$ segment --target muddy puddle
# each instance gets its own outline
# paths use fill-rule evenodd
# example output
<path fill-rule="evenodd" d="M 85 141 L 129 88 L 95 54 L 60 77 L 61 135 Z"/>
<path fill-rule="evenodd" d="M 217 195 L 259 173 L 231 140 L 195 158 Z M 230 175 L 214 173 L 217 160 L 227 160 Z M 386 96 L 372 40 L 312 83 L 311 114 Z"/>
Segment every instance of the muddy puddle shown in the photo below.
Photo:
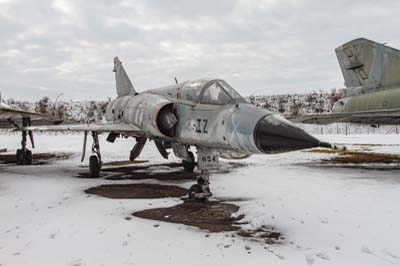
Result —
<path fill-rule="evenodd" d="M 138 184 L 113 184 L 103 185 L 87 189 L 85 192 L 89 194 L 94 194 L 109 198 L 118 199 L 150 199 L 154 198 L 177 197 L 181 197 L 187 195 L 187 190 L 183 188 L 176 186 L 168 185 L 152 184 L 140 183 Z"/>
<path fill-rule="evenodd" d="M 132 213 L 132 216 L 157 221 L 187 225 L 196 227 L 210 233 L 219 232 L 231 232 L 231 237 L 241 237 L 267 244 L 271 244 L 282 243 L 284 236 L 273 227 L 269 226 L 264 226 L 254 229 L 242 229 L 240 225 L 248 224 L 243 215 L 239 213 L 239 206 L 232 203 L 248 199 L 232 198 L 226 199 L 230 202 L 212 199 L 205 202 L 198 202 L 190 200 L 186 197 L 188 190 L 178 186 L 155 184 L 139 183 L 137 184 L 111 184 L 103 185 L 87 189 L 85 193 L 92 194 L 114 199 L 147 199 L 173 197 L 183 199 L 182 203 L 171 207 L 146 209 Z"/>
<path fill-rule="evenodd" d="M 109 180 L 140 180 L 153 179 L 161 181 L 181 181 L 196 180 L 196 177 L 201 174 L 198 172 L 191 173 L 185 172 L 180 164 L 174 163 L 168 164 L 152 165 L 138 164 L 134 164 L 126 166 L 116 167 L 104 167 L 100 173 L 100 177 Z M 79 172 L 77 177 L 82 178 L 90 178 L 88 171 L 83 172 Z"/>
<path fill-rule="evenodd" d="M 33 151 L 32 158 L 33 156 L 32 164 L 35 165 L 49 164 L 51 160 L 64 160 L 69 159 L 72 155 L 72 153 L 34 153 Z M 16 158 L 16 154 L 0 154 L 0 163 L 8 164 L 12 164 L 12 163 L 16 164 L 17 162 Z"/>
<path fill-rule="evenodd" d="M 248 223 L 243 214 L 239 214 L 239 206 L 229 203 L 218 201 L 195 202 L 193 201 L 185 200 L 184 202 L 175 206 L 166 208 L 157 208 L 140 211 L 131 214 L 136 217 L 147 219 L 186 225 L 193 226 L 211 233 L 224 232 L 233 232 L 230 236 L 234 238 L 238 236 L 265 244 L 278 244 L 283 242 L 285 238 L 275 227 L 264 225 L 258 228 L 252 229 L 242 229 L 241 225 L 244 225 Z"/>
<path fill-rule="evenodd" d="M 239 211 L 239 206 L 234 203 L 237 202 L 250 199 L 230 198 L 221 198 L 215 197 L 205 202 L 198 202 L 187 199 L 187 189 L 177 186 L 168 184 L 140 183 L 134 183 L 132 184 L 106 184 L 87 189 L 86 193 L 114 199 L 149 199 L 173 197 L 183 199 L 182 203 L 171 207 L 166 207 L 147 209 L 132 213 L 132 216 L 156 221 L 180 224 L 196 227 L 209 233 L 218 232 L 230 232 L 230 237 L 238 237 L 245 238 L 267 244 L 277 243 L 281 243 L 284 238 L 275 228 L 268 226 L 264 226 L 254 229 L 242 229 L 242 225 L 247 223 L 243 216 Z M 152 165 L 144 163 L 130 163 L 126 165 L 118 163 L 105 166 L 101 173 L 102 177 L 108 180 L 142 180 L 149 179 L 163 181 L 174 181 L 181 180 L 184 182 L 190 182 L 195 180 L 199 172 L 189 173 L 183 171 L 181 163 L 171 163 Z M 247 166 L 247 164 L 241 163 L 225 163 L 221 165 L 221 168 L 212 172 L 226 174 L 237 168 Z M 81 178 L 88 174 L 86 173 L 80 173 Z M 130 220 L 129 216 L 124 218 Z M 161 226 L 157 223 L 155 227 Z"/>
<path fill-rule="evenodd" d="M 238 235 L 243 237 L 245 238 L 249 238 L 256 241 L 260 241 L 266 244 L 273 244 L 282 243 L 285 239 L 285 238 L 282 233 L 278 231 L 275 227 L 263 225 L 255 229 L 241 229 L 238 233 Z"/>
<path fill-rule="evenodd" d="M 133 216 L 148 219 L 194 226 L 211 232 L 232 231 L 240 230 L 239 221 L 244 217 L 240 215 L 236 217 L 233 214 L 239 210 L 239 207 L 233 204 L 209 201 L 207 202 L 202 202 L 184 201 L 183 203 L 172 207 L 150 209 L 136 212 L 132 214 Z"/>

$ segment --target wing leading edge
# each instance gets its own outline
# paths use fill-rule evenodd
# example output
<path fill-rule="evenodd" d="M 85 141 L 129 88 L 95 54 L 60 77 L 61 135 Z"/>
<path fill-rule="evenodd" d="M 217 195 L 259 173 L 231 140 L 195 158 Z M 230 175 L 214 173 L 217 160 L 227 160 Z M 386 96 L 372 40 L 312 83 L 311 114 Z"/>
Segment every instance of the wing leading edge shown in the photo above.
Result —
<path fill-rule="evenodd" d="M 33 126 L 25 128 L 27 130 L 43 132 L 45 131 L 52 132 L 78 132 L 93 131 L 101 133 L 105 132 L 134 133 L 140 135 L 145 135 L 145 133 L 139 128 L 135 126 L 130 124 L 118 123 L 100 123 L 98 124 L 66 124 L 46 126 Z"/>
<path fill-rule="evenodd" d="M 0 119 L 5 119 L 24 118 L 48 118 L 48 116 L 42 114 L 24 111 L 20 110 L 5 108 L 0 107 Z"/>
<path fill-rule="evenodd" d="M 50 126 L 35 126 L 24 128 L 27 130 L 37 131 L 42 132 L 46 131 L 53 132 L 74 132 L 95 131 L 100 133 L 107 132 L 118 132 L 135 133 L 139 135 L 143 135 L 146 133 L 139 128 L 133 125 L 120 123 L 101 123 L 97 124 L 65 124 Z"/>
<path fill-rule="evenodd" d="M 352 112 L 336 113 L 316 115 L 310 115 L 291 117 L 286 117 L 290 120 L 295 123 L 316 124 L 325 124 L 345 122 L 350 123 L 373 124 L 392 125 L 396 125 L 400 124 L 400 109 L 386 109 L 382 110 L 368 111 L 356 112 Z"/>

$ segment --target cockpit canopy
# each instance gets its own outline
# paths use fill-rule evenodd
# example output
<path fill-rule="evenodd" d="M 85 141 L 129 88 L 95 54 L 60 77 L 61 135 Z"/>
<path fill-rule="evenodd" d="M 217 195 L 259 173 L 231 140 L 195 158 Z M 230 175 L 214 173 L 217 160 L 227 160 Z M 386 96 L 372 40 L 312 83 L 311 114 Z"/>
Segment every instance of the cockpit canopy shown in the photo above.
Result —
<path fill-rule="evenodd" d="M 186 100 L 192 101 L 198 103 L 205 104 L 222 105 L 232 103 L 241 103 L 246 102 L 241 95 L 232 88 L 228 83 L 223 80 L 218 79 L 212 80 L 205 80 L 204 79 L 200 80 L 188 81 L 183 83 L 181 89 L 181 99 Z"/>

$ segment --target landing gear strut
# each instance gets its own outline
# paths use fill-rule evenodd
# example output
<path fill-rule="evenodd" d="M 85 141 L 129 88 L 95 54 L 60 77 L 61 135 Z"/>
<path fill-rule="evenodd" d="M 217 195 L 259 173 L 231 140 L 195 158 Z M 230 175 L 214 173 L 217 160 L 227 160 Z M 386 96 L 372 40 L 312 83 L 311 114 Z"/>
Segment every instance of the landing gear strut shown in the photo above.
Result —
<path fill-rule="evenodd" d="M 21 149 L 18 149 L 16 153 L 16 157 L 17 165 L 31 165 L 32 163 L 32 153 L 30 150 L 26 148 L 28 131 L 24 130 L 22 132 Z M 23 118 L 22 123 L 23 121 L 23 128 L 30 126 L 30 119 L 28 118 Z M 32 145 L 33 147 L 33 139 L 31 135 L 33 133 L 29 132 L 31 137 Z"/>
<path fill-rule="evenodd" d="M 192 152 L 188 151 L 188 155 L 191 160 L 190 161 L 186 160 L 182 160 L 182 164 L 185 171 L 188 172 L 192 173 L 194 169 L 195 165 L 195 160 L 194 156 Z"/>
<path fill-rule="evenodd" d="M 102 165 L 100 150 L 100 147 L 98 137 L 98 133 L 96 132 L 92 132 L 93 141 L 92 150 L 92 151 L 94 154 L 90 156 L 89 161 L 89 174 L 90 178 L 98 178 Z"/>

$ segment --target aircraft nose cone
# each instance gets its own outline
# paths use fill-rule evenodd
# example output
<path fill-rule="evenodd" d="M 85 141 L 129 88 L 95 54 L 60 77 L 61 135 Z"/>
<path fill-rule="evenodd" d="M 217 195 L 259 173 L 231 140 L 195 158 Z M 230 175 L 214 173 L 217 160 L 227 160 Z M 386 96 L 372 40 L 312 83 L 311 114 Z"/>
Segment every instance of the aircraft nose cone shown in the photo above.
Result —
<path fill-rule="evenodd" d="M 274 153 L 285 152 L 304 149 L 320 146 L 321 145 L 320 141 L 293 124 L 282 117 L 277 115 L 270 115 L 261 119 L 256 126 L 254 133 L 255 142 L 259 150 L 265 153 Z"/>

